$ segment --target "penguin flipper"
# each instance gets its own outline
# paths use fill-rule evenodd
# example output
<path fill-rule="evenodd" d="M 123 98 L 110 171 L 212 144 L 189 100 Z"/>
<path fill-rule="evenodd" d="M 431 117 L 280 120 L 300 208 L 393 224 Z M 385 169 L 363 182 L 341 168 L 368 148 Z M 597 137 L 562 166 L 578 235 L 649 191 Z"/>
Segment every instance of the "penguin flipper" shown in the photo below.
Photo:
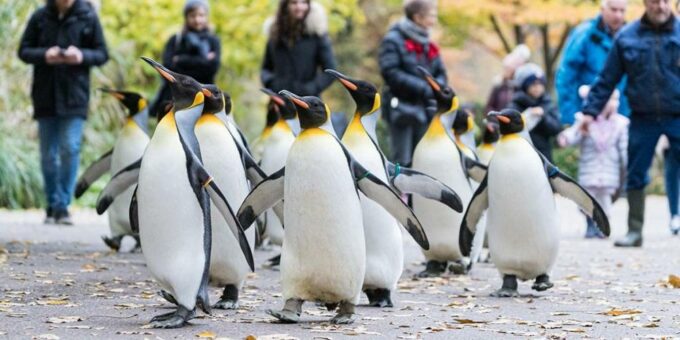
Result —
<path fill-rule="evenodd" d="M 138 182 L 139 175 L 142 159 L 142 158 L 124 168 L 114 175 L 100 194 L 97 200 L 96 209 L 99 215 L 103 214 L 108 208 L 117 196 L 134 184 Z"/>
<path fill-rule="evenodd" d="M 476 160 L 466 156 L 461 152 L 460 155 L 461 155 L 464 168 L 468 177 L 476 182 L 480 183 L 485 177 L 487 172 L 487 166 L 481 163 Z"/>
<path fill-rule="evenodd" d="M 469 204 L 466 212 L 462 220 L 459 233 L 459 245 L 462 255 L 466 256 L 470 255 L 477 225 L 483 213 L 488 207 L 488 194 L 487 177 L 485 176 L 474 194 Z"/>
<path fill-rule="evenodd" d="M 87 190 L 91 185 L 94 182 L 98 179 L 105 173 L 109 171 L 111 166 L 113 149 L 111 149 L 90 165 L 80 177 L 78 180 L 74 194 L 75 198 L 80 198 Z"/>
<path fill-rule="evenodd" d="M 400 167 L 388 161 L 387 167 L 390 180 L 393 186 L 402 193 L 416 194 L 425 198 L 437 201 L 449 207 L 455 211 L 461 213 L 463 212 L 463 206 L 462 201 L 455 191 L 437 179 L 428 175 L 409 168 Z"/>
<path fill-rule="evenodd" d="M 610 225 L 606 214 L 600 205 L 592 195 L 591 195 L 582 187 L 567 175 L 559 171 L 556 167 L 552 166 L 553 175 L 549 176 L 549 180 L 554 192 L 555 192 L 577 204 L 581 208 L 583 212 L 595 221 L 597 226 L 604 235 L 609 236 L 610 234 Z"/>
<path fill-rule="evenodd" d="M 268 209 L 273 207 L 283 200 L 284 190 L 285 168 L 284 167 L 262 181 L 251 191 L 242 204 L 237 214 L 239 222 L 247 229 L 251 226 L 258 216 Z"/>
<path fill-rule="evenodd" d="M 131 229 L 134 234 L 139 234 L 138 208 L 137 196 L 137 192 L 138 186 L 135 186 L 135 187 L 130 204 L 129 211 L 129 217 L 130 225 Z"/>

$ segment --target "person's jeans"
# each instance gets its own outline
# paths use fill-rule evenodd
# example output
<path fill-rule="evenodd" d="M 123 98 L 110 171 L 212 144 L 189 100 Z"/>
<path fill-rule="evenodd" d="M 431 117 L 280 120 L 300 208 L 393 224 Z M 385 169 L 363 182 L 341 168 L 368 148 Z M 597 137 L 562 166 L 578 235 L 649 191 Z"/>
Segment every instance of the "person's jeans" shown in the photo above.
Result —
<path fill-rule="evenodd" d="M 45 117 L 38 119 L 38 126 L 40 142 L 41 164 L 44 182 L 44 189 L 47 200 L 48 207 L 56 211 L 65 209 L 70 205 L 73 194 L 80 158 L 80 152 L 83 128 L 85 119 L 81 117 Z"/>
<path fill-rule="evenodd" d="M 671 156 L 670 148 L 664 152 L 664 159 L 665 187 L 668 200 L 671 217 L 675 216 L 679 214 L 680 194 L 680 160 L 676 157 Z"/>
<path fill-rule="evenodd" d="M 653 117 L 640 117 L 633 114 L 631 120 L 629 132 L 628 159 L 626 186 L 626 191 L 635 190 L 642 190 L 650 181 L 649 174 L 649 170 L 652 164 L 656 145 L 661 135 L 666 135 L 669 141 L 669 147 L 667 159 L 676 163 L 680 163 L 680 117 L 676 118 L 668 117 L 663 118 Z"/>
<path fill-rule="evenodd" d="M 423 124 L 403 125 L 399 125 L 390 123 L 389 126 L 392 151 L 393 156 L 392 161 L 408 167 L 411 166 L 413 153 L 418 143 L 428 129 L 428 123 Z"/>

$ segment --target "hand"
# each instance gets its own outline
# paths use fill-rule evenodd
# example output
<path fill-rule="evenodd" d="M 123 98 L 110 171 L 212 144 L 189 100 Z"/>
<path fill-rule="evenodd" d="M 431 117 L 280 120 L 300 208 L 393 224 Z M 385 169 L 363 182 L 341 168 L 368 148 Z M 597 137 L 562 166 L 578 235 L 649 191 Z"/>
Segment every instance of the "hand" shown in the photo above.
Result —
<path fill-rule="evenodd" d="M 588 134 L 589 126 L 593 121 L 594 120 L 592 116 L 584 114 L 583 114 L 580 112 L 578 112 L 582 114 L 580 130 L 584 135 Z"/>
<path fill-rule="evenodd" d="M 216 53 L 214 52 L 209 52 L 207 55 L 207 60 L 211 61 L 216 58 Z"/>
<path fill-rule="evenodd" d="M 559 134 L 557 137 L 557 143 L 559 147 L 563 148 L 567 146 L 568 144 L 568 142 L 567 137 L 562 134 Z"/>
<path fill-rule="evenodd" d="M 60 54 L 61 48 L 58 46 L 54 46 L 50 48 L 45 52 L 45 62 L 48 64 L 52 65 L 56 64 L 60 64 L 64 62 L 63 58 Z"/>
<path fill-rule="evenodd" d="M 543 116 L 544 114 L 544 109 L 541 107 L 533 107 L 528 109 L 530 114 L 537 116 Z"/>
<path fill-rule="evenodd" d="M 83 59 L 83 55 L 81 50 L 76 47 L 72 45 L 66 49 L 64 53 L 64 57 L 65 63 L 69 64 L 70 65 L 79 65 L 82 63 Z"/>

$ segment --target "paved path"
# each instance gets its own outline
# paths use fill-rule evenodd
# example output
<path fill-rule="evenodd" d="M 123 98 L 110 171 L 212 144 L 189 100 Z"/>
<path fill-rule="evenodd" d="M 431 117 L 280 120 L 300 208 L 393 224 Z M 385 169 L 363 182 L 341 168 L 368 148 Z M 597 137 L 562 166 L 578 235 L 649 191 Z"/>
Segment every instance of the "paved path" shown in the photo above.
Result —
<path fill-rule="evenodd" d="M 529 283 L 520 284 L 521 298 L 501 300 L 487 296 L 502 284 L 498 274 L 490 263 L 476 266 L 469 276 L 416 280 L 410 278 L 421 268 L 422 257 L 414 242 L 406 240 L 406 267 L 395 302 L 395 309 L 358 308 L 358 320 L 354 325 L 337 327 L 325 322 L 332 314 L 309 303 L 304 306 L 303 323 L 296 325 L 277 325 L 263 310 L 282 306 L 277 272 L 258 267 L 272 252 L 256 252 L 257 270 L 247 282 L 239 311 L 215 311 L 212 316 L 201 316 L 188 327 L 178 330 L 144 329 L 144 325 L 152 316 L 168 311 L 169 305 L 154 295 L 158 289 L 146 269 L 141 254 L 109 254 L 98 237 L 107 233 L 106 220 L 90 211 L 76 211 L 74 218 L 78 226 L 69 228 L 41 225 L 42 213 L 37 211 L 19 212 L 0 211 L 0 262 L 0 338 L 73 339 L 87 338 L 120 339 L 196 339 L 200 336 L 239 339 L 252 335 L 260 339 L 332 339 L 349 338 L 384 339 L 515 338 L 520 337 L 543 338 L 645 338 L 680 337 L 680 289 L 673 289 L 668 280 L 670 274 L 680 275 L 680 237 L 671 238 L 667 230 L 668 219 L 665 199 L 651 196 L 648 201 L 647 223 L 644 249 L 624 250 L 614 248 L 609 241 L 586 241 L 581 238 L 585 225 L 574 204 L 558 199 L 562 220 L 562 237 L 560 257 L 552 276 L 556 288 L 544 293 L 531 292 Z M 618 237 L 625 232 L 626 204 L 620 201 L 614 208 L 613 236 Z M 213 289 L 210 300 L 216 301 L 220 291 Z"/>

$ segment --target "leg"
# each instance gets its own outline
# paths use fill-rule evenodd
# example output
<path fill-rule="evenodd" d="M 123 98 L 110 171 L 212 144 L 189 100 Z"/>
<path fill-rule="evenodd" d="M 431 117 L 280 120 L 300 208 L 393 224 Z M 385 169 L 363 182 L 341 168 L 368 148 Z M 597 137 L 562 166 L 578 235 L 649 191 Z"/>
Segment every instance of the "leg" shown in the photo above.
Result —
<path fill-rule="evenodd" d="M 178 304 L 176 300 L 173 295 L 168 292 L 164 290 L 162 290 L 157 293 L 167 301 L 172 304 L 176 305 Z"/>
<path fill-rule="evenodd" d="M 119 252 L 122 240 L 124 236 L 125 235 L 119 235 L 121 236 L 114 237 L 110 237 L 102 236 L 102 239 L 107 246 L 112 250 L 116 252 Z"/>
<path fill-rule="evenodd" d="M 51 224 L 56 222 L 54 215 L 54 211 L 61 204 L 59 195 L 57 189 L 57 184 L 59 176 L 59 147 L 57 129 L 56 118 L 51 117 L 47 118 L 38 118 L 38 124 L 40 147 L 41 167 L 44 183 L 44 191 L 47 203 L 47 216 L 45 223 Z"/>
<path fill-rule="evenodd" d="M 354 322 L 355 309 L 355 305 L 351 303 L 347 302 L 341 302 L 338 312 L 330 321 L 333 324 L 350 324 Z"/>
<path fill-rule="evenodd" d="M 676 149 L 670 146 L 665 155 L 665 183 L 671 217 L 670 230 L 673 235 L 678 235 L 680 232 L 680 213 L 679 209 L 680 199 L 680 150 L 677 149 L 677 141 L 675 140 Z"/>
<path fill-rule="evenodd" d="M 153 328 L 164 328 L 166 329 L 183 327 L 187 322 L 195 316 L 195 309 L 191 311 L 183 306 L 179 305 L 176 311 L 171 313 L 162 314 L 155 317 L 151 320 L 150 325 Z"/>
<path fill-rule="evenodd" d="M 266 312 L 271 315 L 275 317 L 283 323 L 295 323 L 299 322 L 300 317 L 301 313 L 301 309 L 304 301 L 300 299 L 288 299 L 285 303 L 284 307 L 281 311 L 267 310 Z"/>
<path fill-rule="evenodd" d="M 549 276 L 546 274 L 542 274 L 535 279 L 535 283 L 532 285 L 532 289 L 536 290 L 537 291 L 545 291 L 553 287 L 554 285 L 551 281 L 550 283 Z"/>
<path fill-rule="evenodd" d="M 393 307 L 391 299 L 391 292 L 389 289 L 379 288 L 377 289 L 367 289 L 363 292 L 365 292 L 369 300 L 369 306 L 374 307 L 378 307 L 382 308 L 389 307 Z"/>
<path fill-rule="evenodd" d="M 226 285 L 221 296 L 219 301 L 212 307 L 217 309 L 230 310 L 239 308 L 238 302 L 239 294 L 239 288 L 235 285 Z"/>
<path fill-rule="evenodd" d="M 140 236 L 138 235 L 133 235 L 133 237 L 135 240 L 135 245 L 131 252 L 134 253 L 141 253 L 142 249 L 141 250 L 141 245 Z"/>
<path fill-rule="evenodd" d="M 517 290 L 518 285 L 516 276 L 512 275 L 503 275 L 503 283 L 501 288 L 493 293 L 490 294 L 490 296 L 495 297 L 519 297 L 519 294 Z"/>
<path fill-rule="evenodd" d="M 426 265 L 426 269 L 423 271 L 417 274 L 417 277 L 425 278 L 428 277 L 438 277 L 446 271 L 447 261 L 441 262 L 433 260 L 429 260 Z"/>
<path fill-rule="evenodd" d="M 61 213 L 57 218 L 57 223 L 62 224 L 71 225 L 72 223 L 70 216 L 67 210 L 72 198 L 80 160 L 80 153 L 84 123 L 84 119 L 80 117 L 59 118 L 60 157 L 61 161 L 59 173 L 60 175 L 58 186 L 60 191 L 62 207 Z"/>
<path fill-rule="evenodd" d="M 414 147 L 412 144 L 413 136 L 413 128 L 410 126 L 397 125 L 393 123 L 390 123 L 389 127 L 391 139 L 392 155 L 392 160 L 396 163 L 400 164 L 403 166 L 410 166 L 411 164 L 412 151 Z"/>
<path fill-rule="evenodd" d="M 281 254 L 279 254 L 267 260 L 267 265 L 268 267 L 272 267 L 279 266 L 280 264 Z"/>

